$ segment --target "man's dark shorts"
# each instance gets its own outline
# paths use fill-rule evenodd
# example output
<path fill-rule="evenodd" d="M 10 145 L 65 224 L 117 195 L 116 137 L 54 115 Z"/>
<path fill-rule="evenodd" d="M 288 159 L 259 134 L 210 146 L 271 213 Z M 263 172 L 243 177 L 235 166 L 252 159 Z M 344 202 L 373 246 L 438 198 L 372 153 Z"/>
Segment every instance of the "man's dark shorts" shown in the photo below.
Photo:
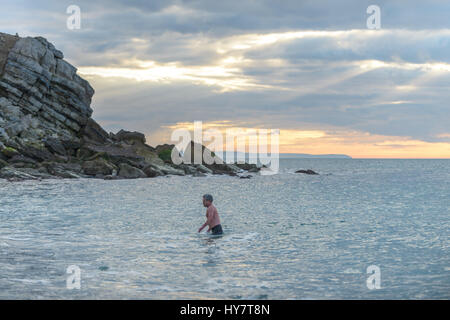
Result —
<path fill-rule="evenodd" d="M 223 230 L 222 229 L 221 224 L 216 225 L 215 227 L 213 227 L 211 231 L 212 231 L 212 235 L 219 235 L 223 234 Z"/>

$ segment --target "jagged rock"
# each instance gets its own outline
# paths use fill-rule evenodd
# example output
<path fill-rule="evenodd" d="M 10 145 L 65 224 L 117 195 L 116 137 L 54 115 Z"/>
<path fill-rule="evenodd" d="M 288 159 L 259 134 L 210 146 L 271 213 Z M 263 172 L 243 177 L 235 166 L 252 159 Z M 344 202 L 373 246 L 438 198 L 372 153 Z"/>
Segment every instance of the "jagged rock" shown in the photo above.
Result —
<path fill-rule="evenodd" d="M 117 170 L 117 167 L 106 160 L 102 158 L 96 158 L 98 159 L 83 162 L 82 167 L 84 173 L 88 175 L 95 176 L 99 174 L 104 176 L 112 174 L 113 170 Z"/>
<path fill-rule="evenodd" d="M 67 153 L 62 143 L 58 140 L 50 137 L 51 138 L 45 138 L 43 141 L 46 148 L 50 151 L 57 154 L 65 156 Z"/>
<path fill-rule="evenodd" d="M 204 165 L 199 164 L 194 166 L 196 167 L 196 168 L 200 173 L 213 174 L 213 171 L 210 169 L 204 166 Z"/>
<path fill-rule="evenodd" d="M 213 161 L 209 163 L 218 164 L 223 164 L 223 160 L 215 155 L 213 152 L 202 145 L 191 141 L 187 146 L 183 152 L 183 156 L 181 157 L 184 163 L 189 164 L 199 164 L 208 165 L 204 158 L 205 155 L 209 156 L 211 161 Z"/>
<path fill-rule="evenodd" d="M 12 163 L 27 163 L 33 165 L 37 164 L 36 163 L 36 161 L 32 159 L 22 155 L 19 154 L 14 156 L 7 162 Z"/>
<path fill-rule="evenodd" d="M 55 178 L 54 176 L 49 174 L 44 167 L 35 168 L 23 167 L 25 168 L 8 167 L 4 167 L 0 172 L 0 178 L 4 178 L 12 181 L 33 180 L 48 179 Z"/>
<path fill-rule="evenodd" d="M 7 166 L 0 169 L 0 178 L 17 181 L 26 180 L 36 180 L 39 178 L 35 176 L 30 174 L 23 171 L 23 169 L 14 168 L 9 166 Z"/>
<path fill-rule="evenodd" d="M 9 123 L 4 129 L 9 136 L 25 136 L 37 144 L 42 143 L 41 138 L 52 137 L 62 140 L 79 140 L 78 131 L 85 125 L 92 114 L 92 110 L 89 105 L 94 91 L 88 82 L 78 76 L 74 67 L 62 59 L 62 54 L 51 44 L 41 37 L 32 38 L 30 37 L 22 38 L 0 33 L 0 37 L 7 46 L 1 46 L 0 57 L 0 115 Z"/>
<path fill-rule="evenodd" d="M 44 167 L 40 167 L 38 168 L 21 168 L 16 170 L 19 170 L 21 173 L 25 173 L 30 175 L 38 179 L 48 179 L 55 178 L 54 176 L 49 174 Z"/>
<path fill-rule="evenodd" d="M 40 162 L 52 160 L 56 159 L 54 158 L 56 157 L 52 154 L 46 149 L 44 147 L 38 148 L 31 146 L 23 146 L 25 147 L 20 147 L 20 151 L 23 155 L 36 160 Z"/>
<path fill-rule="evenodd" d="M 7 158 L 1 151 L 5 146 L 3 144 L 3 148 L 1 143 L 0 141 L 0 161 L 1 160 L 5 161 L 8 160 L 8 156 Z"/>
<path fill-rule="evenodd" d="M 119 165 L 119 171 L 118 176 L 121 177 L 132 179 L 142 178 L 146 178 L 148 176 L 143 171 L 135 167 L 133 167 L 125 163 L 123 163 Z"/>
<path fill-rule="evenodd" d="M 121 130 L 113 137 L 118 141 L 123 141 L 132 144 L 138 143 L 145 144 L 146 140 L 145 135 L 141 133 L 137 132 L 133 132 L 122 130 Z"/>
<path fill-rule="evenodd" d="M 187 174 L 194 174 L 198 172 L 196 168 L 194 166 L 183 164 L 176 166 L 176 168 L 184 171 L 186 175 Z"/>
<path fill-rule="evenodd" d="M 69 156 L 75 156 L 76 154 L 76 150 L 78 150 L 81 146 L 82 145 L 79 141 L 65 140 L 61 140 L 61 142 L 64 148 Z"/>
<path fill-rule="evenodd" d="M 14 168 L 36 168 L 36 165 L 31 164 L 26 162 L 16 162 L 14 163 L 9 163 L 9 167 L 10 166 Z"/>
<path fill-rule="evenodd" d="M 12 49 L 19 38 L 16 36 L 0 33 L 0 74 L 3 74 L 4 70 L 5 62 L 6 64 L 7 57 L 11 49 Z"/>
<path fill-rule="evenodd" d="M 184 176 L 185 174 L 184 170 L 174 168 L 170 166 L 166 165 L 159 167 L 159 169 L 164 173 L 168 175 L 177 175 Z"/>
<path fill-rule="evenodd" d="M 115 180 L 126 179 L 126 178 L 118 176 L 119 175 L 106 175 L 108 176 L 104 176 L 103 179 L 106 180 Z"/>
<path fill-rule="evenodd" d="M 11 158 L 15 156 L 21 154 L 14 148 L 10 147 L 6 147 L 1 150 L 1 153 L 8 158 Z"/>
<path fill-rule="evenodd" d="M 231 164 L 227 164 L 223 163 L 224 164 L 220 164 L 204 165 L 208 168 L 213 171 L 214 174 L 223 174 L 236 175 L 239 171 L 240 173 L 241 169 Z"/>
<path fill-rule="evenodd" d="M 1 159 L 0 160 L 0 169 L 4 167 L 8 166 L 8 163 L 5 161 Z"/>
<path fill-rule="evenodd" d="M 193 177 L 206 177 L 207 175 L 203 173 L 199 172 L 195 172 L 193 175 Z"/>
<path fill-rule="evenodd" d="M 227 165 L 229 169 L 230 170 L 234 172 L 241 172 L 244 170 L 240 168 L 235 164 L 227 164 Z"/>
<path fill-rule="evenodd" d="M 203 145 L 195 143 L 191 141 L 186 148 L 182 154 L 183 154 L 180 158 L 183 164 L 193 165 L 202 173 L 225 174 L 234 176 L 238 173 L 244 170 L 233 164 L 224 163 L 222 159 L 217 156 Z M 208 164 L 208 161 L 205 161 L 204 155 L 208 155 L 213 162 L 212 164 Z M 196 158 L 195 154 L 200 154 L 199 159 Z"/>
<path fill-rule="evenodd" d="M 157 153 L 155 152 L 153 148 L 145 144 L 137 143 L 135 143 L 131 148 L 132 151 L 143 158 L 145 162 L 154 164 L 160 166 L 164 166 L 164 161 L 158 157 Z"/>
<path fill-rule="evenodd" d="M 182 176 L 186 175 L 185 171 L 182 169 L 175 168 L 171 166 L 163 164 L 164 165 L 157 165 L 153 163 L 154 164 L 148 164 L 148 165 L 144 167 L 143 171 L 145 172 L 148 177 L 154 177 L 164 175 L 178 175 Z"/>
<path fill-rule="evenodd" d="M 241 169 L 245 170 L 249 172 L 259 172 L 260 170 L 260 169 L 256 164 L 244 163 L 238 163 L 234 165 Z"/>
<path fill-rule="evenodd" d="M 79 178 L 84 176 L 82 173 L 83 168 L 80 164 L 76 163 L 57 163 L 49 162 L 51 163 L 46 163 L 46 167 L 48 172 L 52 175 L 57 177 L 66 178 Z"/>
<path fill-rule="evenodd" d="M 136 166 L 140 167 L 145 165 L 145 158 L 137 154 L 132 147 L 125 147 L 118 145 L 112 144 L 102 145 L 88 144 L 84 144 L 79 150 L 78 157 L 85 160 L 100 153 L 106 158 L 116 165 L 123 163 L 127 163 L 132 166 Z"/>
<path fill-rule="evenodd" d="M 235 176 L 240 172 L 244 170 L 233 164 L 224 163 L 222 159 L 217 156 L 211 151 L 204 146 L 191 141 L 186 148 L 183 153 L 182 159 L 184 164 L 194 164 L 200 172 L 205 173 L 221 174 L 225 174 Z M 213 162 L 212 164 L 208 164 L 203 157 L 205 154 L 208 155 Z M 201 157 L 200 159 L 202 163 L 197 163 L 199 159 L 196 159 L 195 154 L 199 153 Z M 206 167 L 209 171 L 205 171 Z"/>
<path fill-rule="evenodd" d="M 155 177 L 164 175 L 164 172 L 157 167 L 157 166 L 150 164 L 143 169 L 143 170 L 147 177 Z"/>
<path fill-rule="evenodd" d="M 82 135 L 84 140 L 91 143 L 104 144 L 110 142 L 110 137 L 108 133 L 95 121 L 91 118 L 87 122 L 86 126 L 82 129 Z"/>
<path fill-rule="evenodd" d="M 298 170 L 294 172 L 297 173 L 302 173 L 310 175 L 318 175 L 318 173 L 310 169 L 306 170 Z"/>
<path fill-rule="evenodd" d="M 0 139 L 3 140 L 9 140 L 9 136 L 5 130 L 4 128 L 0 127 Z M 2 126 L 3 124 L 4 123 L 0 123 Z"/>
<path fill-rule="evenodd" d="M 252 175 L 240 175 L 239 178 L 242 179 L 248 179 L 252 178 Z"/>

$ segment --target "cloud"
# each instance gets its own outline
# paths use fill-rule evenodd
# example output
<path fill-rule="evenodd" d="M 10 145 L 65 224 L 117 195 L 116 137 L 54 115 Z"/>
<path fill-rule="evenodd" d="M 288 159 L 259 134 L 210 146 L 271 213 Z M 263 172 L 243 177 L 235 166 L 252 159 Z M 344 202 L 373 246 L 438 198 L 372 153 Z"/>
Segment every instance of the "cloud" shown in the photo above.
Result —
<path fill-rule="evenodd" d="M 80 74 L 91 82 L 96 91 L 93 102 L 94 117 L 109 130 L 115 131 L 121 128 L 144 131 L 152 144 L 164 142 L 170 127 L 199 120 L 213 124 L 230 123 L 234 126 L 279 128 L 292 134 L 285 135 L 285 146 L 297 151 L 297 145 L 312 151 L 319 140 L 318 149 L 331 148 L 323 153 L 340 153 L 353 152 L 354 157 L 361 150 L 372 156 L 377 154 L 398 156 L 402 153 L 416 157 L 420 148 L 435 156 L 438 148 L 446 155 L 450 122 L 448 102 L 450 98 L 450 25 L 448 18 L 450 3 L 446 1 L 378 1 L 381 11 L 381 30 L 366 30 L 366 9 L 373 1 L 270 1 L 232 0 L 223 2 L 192 0 L 188 1 L 124 0 L 76 1 L 82 12 L 82 30 L 70 31 L 65 28 L 69 2 L 52 0 L 38 1 L 5 1 L 0 12 L 0 30 L 21 35 L 44 36 L 64 52 L 67 60 L 78 67 Z M 307 132 L 322 132 L 320 139 L 308 140 L 295 138 Z"/>

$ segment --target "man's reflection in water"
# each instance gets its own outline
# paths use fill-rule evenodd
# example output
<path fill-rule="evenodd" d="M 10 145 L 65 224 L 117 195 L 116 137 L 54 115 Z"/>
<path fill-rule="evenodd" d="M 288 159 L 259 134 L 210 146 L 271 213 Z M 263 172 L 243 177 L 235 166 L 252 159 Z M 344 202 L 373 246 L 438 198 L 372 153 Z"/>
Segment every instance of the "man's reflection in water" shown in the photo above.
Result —
<path fill-rule="evenodd" d="M 218 248 L 216 241 L 218 237 L 219 238 L 222 236 L 213 236 L 215 237 L 210 237 L 203 239 L 202 240 L 202 244 L 206 247 L 207 259 L 206 263 L 203 265 L 208 266 L 213 266 L 217 265 L 218 260 L 215 256 L 217 252 Z"/>

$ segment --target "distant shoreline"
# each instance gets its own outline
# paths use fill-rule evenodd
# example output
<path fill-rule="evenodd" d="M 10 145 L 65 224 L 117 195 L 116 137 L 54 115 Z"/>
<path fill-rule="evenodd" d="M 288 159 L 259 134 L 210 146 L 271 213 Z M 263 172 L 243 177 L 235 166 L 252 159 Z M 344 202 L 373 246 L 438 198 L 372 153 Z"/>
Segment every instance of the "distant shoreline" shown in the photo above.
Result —
<path fill-rule="evenodd" d="M 284 156 L 280 154 L 280 159 L 337 159 L 358 160 L 450 160 L 450 158 L 369 158 L 371 157 L 365 158 L 354 158 L 349 156 L 347 157 L 335 157 L 327 155 L 312 155 L 303 157 L 301 156 L 295 156 L 295 154 L 292 154 L 292 156 Z"/>
<path fill-rule="evenodd" d="M 287 153 L 280 153 L 279 155 L 280 159 L 289 159 L 308 158 L 321 158 L 340 159 L 351 159 L 353 158 L 349 156 L 344 154 L 323 154 L 319 155 L 307 154 Z"/>
<path fill-rule="evenodd" d="M 361 157 L 362 158 L 356 157 L 352 157 L 348 155 L 344 154 L 320 154 L 316 155 L 312 154 L 296 153 L 279 153 L 279 159 L 342 159 L 365 160 L 450 160 L 450 158 L 395 158 Z M 250 159 L 248 152 L 242 157 L 242 154 L 230 152 L 226 152 L 225 155 L 226 155 L 225 159 L 229 158 L 233 159 L 237 159 L 239 154 L 243 159 L 247 161 Z M 220 154 L 220 150 L 215 153 Z"/>

